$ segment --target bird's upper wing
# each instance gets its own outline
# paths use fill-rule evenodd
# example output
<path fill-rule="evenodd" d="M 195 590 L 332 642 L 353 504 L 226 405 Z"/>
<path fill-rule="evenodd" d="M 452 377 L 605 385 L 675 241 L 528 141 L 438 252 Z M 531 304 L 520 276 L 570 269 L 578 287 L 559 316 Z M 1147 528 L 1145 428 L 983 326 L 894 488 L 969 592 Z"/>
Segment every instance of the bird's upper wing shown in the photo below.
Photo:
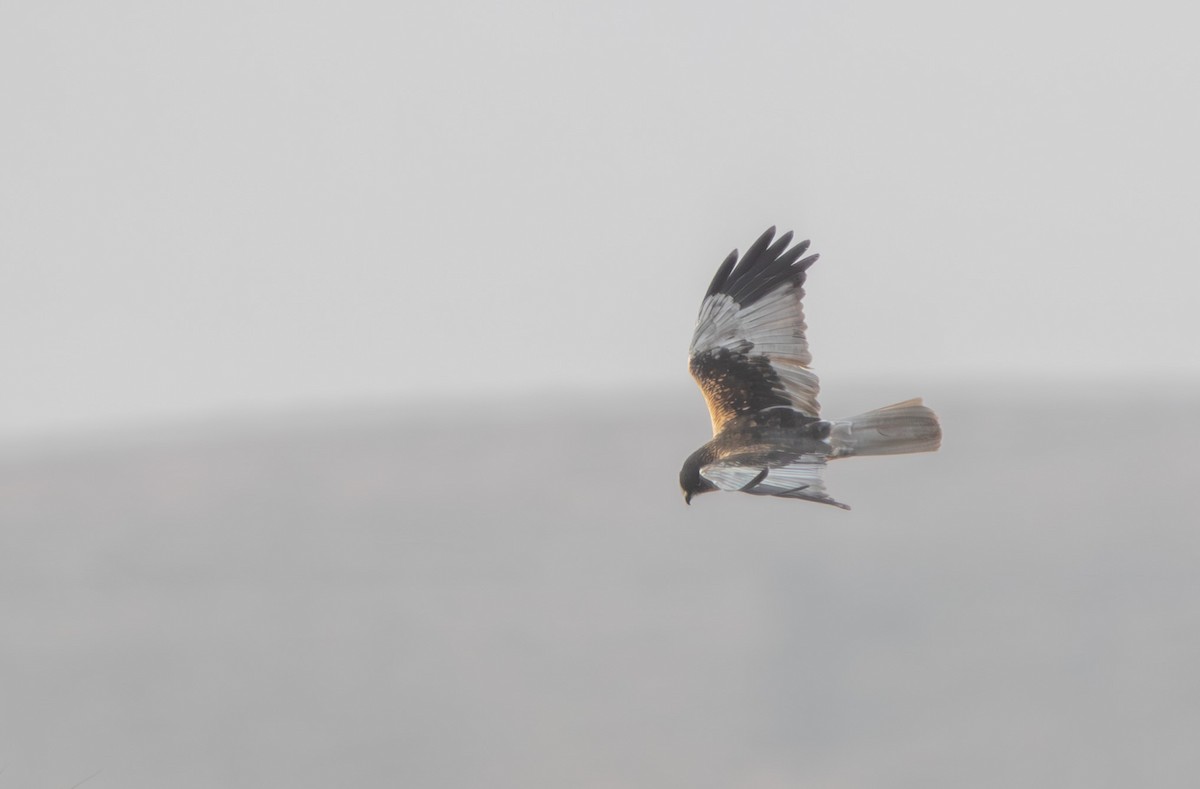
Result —
<path fill-rule="evenodd" d="M 850 506 L 835 501 L 827 493 L 822 475 L 825 466 L 825 457 L 814 454 L 805 454 L 782 457 L 777 453 L 752 449 L 701 467 L 700 474 L 722 490 L 747 492 L 752 494 L 801 499 L 828 504 L 846 509 Z"/>
<path fill-rule="evenodd" d="M 704 298 L 690 348 L 689 368 L 707 400 L 715 436 L 728 420 L 740 414 L 778 405 L 789 406 L 813 417 L 819 413 L 817 376 L 808 369 L 811 359 L 806 339 L 802 302 L 806 272 L 819 255 L 800 258 L 809 247 L 809 240 L 788 248 L 793 236 L 789 230 L 772 243 L 775 227 L 768 229 L 738 261 L 737 250 L 730 254 L 718 270 Z"/>

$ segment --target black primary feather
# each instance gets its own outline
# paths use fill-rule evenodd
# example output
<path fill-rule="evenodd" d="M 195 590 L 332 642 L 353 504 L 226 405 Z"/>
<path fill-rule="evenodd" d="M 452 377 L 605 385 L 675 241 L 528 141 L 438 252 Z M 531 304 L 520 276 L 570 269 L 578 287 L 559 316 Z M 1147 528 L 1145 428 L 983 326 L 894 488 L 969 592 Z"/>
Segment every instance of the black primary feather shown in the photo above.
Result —
<path fill-rule="evenodd" d="M 720 266 L 713 279 L 705 296 L 705 299 L 719 292 L 728 278 L 731 271 L 738 259 L 738 252 L 735 248 L 729 255 Z"/>
<path fill-rule="evenodd" d="M 742 307 L 749 306 L 787 283 L 803 285 L 806 270 L 819 258 L 817 254 L 796 262 L 808 249 L 811 241 L 805 240 L 787 249 L 793 237 L 791 230 L 785 233 L 772 244 L 776 228 L 771 227 L 761 235 L 739 260 L 737 250 L 729 255 L 718 270 L 704 298 L 720 293 L 728 295 Z"/>

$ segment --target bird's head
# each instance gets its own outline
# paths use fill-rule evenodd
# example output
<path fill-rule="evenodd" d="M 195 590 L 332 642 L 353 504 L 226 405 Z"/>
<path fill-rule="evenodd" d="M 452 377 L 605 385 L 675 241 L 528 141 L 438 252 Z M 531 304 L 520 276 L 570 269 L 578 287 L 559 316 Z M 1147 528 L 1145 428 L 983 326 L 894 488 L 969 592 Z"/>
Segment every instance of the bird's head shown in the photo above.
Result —
<path fill-rule="evenodd" d="M 688 458 L 685 462 L 680 472 L 680 485 L 684 493 L 685 503 L 689 504 L 693 496 L 717 490 L 717 486 L 706 479 L 700 474 L 700 467 L 711 460 L 708 454 L 707 447 L 703 447 Z"/>

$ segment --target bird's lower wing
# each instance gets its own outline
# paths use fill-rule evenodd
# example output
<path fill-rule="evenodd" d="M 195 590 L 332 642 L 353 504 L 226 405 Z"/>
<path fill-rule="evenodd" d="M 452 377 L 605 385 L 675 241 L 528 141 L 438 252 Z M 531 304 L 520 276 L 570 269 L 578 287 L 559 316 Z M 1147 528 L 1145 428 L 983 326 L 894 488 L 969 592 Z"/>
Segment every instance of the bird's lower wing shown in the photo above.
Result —
<path fill-rule="evenodd" d="M 722 490 L 742 492 L 758 495 L 800 499 L 833 505 L 845 509 L 850 509 L 848 505 L 836 501 L 828 495 L 822 475 L 826 459 L 820 455 L 800 455 L 786 459 L 772 458 L 761 453 L 752 451 L 703 466 L 700 470 L 701 475 Z"/>

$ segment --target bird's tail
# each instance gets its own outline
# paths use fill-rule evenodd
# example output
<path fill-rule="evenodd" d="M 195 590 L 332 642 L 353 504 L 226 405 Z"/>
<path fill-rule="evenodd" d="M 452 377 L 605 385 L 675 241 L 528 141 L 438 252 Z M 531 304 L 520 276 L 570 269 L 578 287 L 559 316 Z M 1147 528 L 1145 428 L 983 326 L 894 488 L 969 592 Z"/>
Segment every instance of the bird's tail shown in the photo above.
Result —
<path fill-rule="evenodd" d="M 833 449 L 832 458 L 866 455 L 889 455 L 935 451 L 940 447 L 941 431 L 937 417 L 933 411 L 923 405 L 921 399 L 916 398 L 844 419 L 833 421 L 829 440 Z"/>

